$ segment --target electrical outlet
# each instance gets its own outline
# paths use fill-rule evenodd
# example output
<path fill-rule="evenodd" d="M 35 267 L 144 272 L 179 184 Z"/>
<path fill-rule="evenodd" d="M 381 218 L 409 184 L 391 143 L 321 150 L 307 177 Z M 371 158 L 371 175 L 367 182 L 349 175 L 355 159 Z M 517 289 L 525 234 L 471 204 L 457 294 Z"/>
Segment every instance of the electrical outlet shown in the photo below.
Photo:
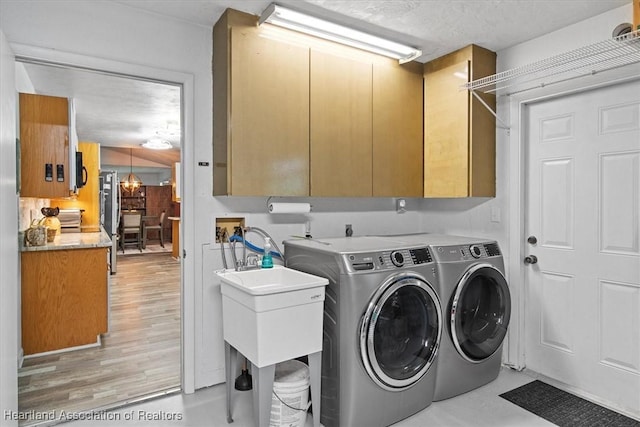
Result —
<path fill-rule="evenodd" d="M 353 234 L 353 229 L 351 224 L 345 224 L 345 236 L 347 237 L 351 237 Z"/>

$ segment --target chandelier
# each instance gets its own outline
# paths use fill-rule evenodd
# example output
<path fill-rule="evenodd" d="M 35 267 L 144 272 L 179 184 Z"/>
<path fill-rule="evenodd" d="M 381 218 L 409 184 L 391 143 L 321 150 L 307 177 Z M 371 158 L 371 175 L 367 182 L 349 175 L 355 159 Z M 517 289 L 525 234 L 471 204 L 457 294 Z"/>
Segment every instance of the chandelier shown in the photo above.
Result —
<path fill-rule="evenodd" d="M 126 179 L 120 182 L 120 184 L 123 190 L 132 193 L 140 188 L 142 184 L 141 180 L 137 176 L 133 174 L 132 165 L 132 149 L 130 149 L 130 172 Z"/>

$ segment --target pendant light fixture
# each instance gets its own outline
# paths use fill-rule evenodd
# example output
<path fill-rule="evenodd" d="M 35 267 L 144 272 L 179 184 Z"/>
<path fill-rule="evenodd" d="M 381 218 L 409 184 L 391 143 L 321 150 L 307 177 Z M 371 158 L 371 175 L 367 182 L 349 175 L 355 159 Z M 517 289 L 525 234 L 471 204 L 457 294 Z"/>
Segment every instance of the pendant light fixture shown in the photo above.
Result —
<path fill-rule="evenodd" d="M 121 181 L 121 185 L 122 189 L 131 193 L 132 193 L 140 188 L 142 184 L 142 182 L 137 176 L 133 174 L 132 165 L 132 150 L 130 147 L 130 173 L 125 180 Z"/>

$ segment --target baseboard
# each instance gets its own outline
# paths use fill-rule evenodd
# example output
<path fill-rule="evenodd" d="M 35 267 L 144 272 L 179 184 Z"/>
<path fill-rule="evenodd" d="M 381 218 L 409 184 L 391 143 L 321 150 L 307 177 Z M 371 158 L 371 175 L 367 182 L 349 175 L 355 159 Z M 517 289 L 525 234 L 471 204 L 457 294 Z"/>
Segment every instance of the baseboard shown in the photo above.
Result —
<path fill-rule="evenodd" d="M 101 336 L 98 334 L 96 343 L 94 343 L 83 345 L 65 348 L 63 349 L 55 350 L 44 352 L 24 356 L 24 359 L 30 359 L 45 356 L 53 355 L 77 350 L 86 349 L 97 347 L 101 347 Z"/>

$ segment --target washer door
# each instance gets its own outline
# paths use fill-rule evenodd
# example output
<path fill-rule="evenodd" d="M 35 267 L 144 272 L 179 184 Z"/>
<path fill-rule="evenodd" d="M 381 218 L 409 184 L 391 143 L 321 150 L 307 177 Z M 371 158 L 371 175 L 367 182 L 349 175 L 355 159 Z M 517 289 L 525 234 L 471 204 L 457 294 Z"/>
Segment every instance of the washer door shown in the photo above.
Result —
<path fill-rule="evenodd" d="M 426 280 L 416 275 L 405 274 L 391 277 L 379 288 L 371 300 L 361 322 L 360 331 L 360 351 L 363 364 L 370 377 L 380 386 L 388 390 L 400 391 L 413 385 L 425 374 L 434 361 L 440 342 L 442 327 L 442 316 L 439 301 L 436 294 Z"/>
<path fill-rule="evenodd" d="M 457 285 L 450 312 L 450 324 L 453 343 L 461 356 L 470 362 L 479 363 L 492 355 L 499 350 L 506 334 L 509 321 L 511 308 L 510 295 L 506 279 L 499 270 L 488 264 L 476 264 L 467 270 Z"/>

